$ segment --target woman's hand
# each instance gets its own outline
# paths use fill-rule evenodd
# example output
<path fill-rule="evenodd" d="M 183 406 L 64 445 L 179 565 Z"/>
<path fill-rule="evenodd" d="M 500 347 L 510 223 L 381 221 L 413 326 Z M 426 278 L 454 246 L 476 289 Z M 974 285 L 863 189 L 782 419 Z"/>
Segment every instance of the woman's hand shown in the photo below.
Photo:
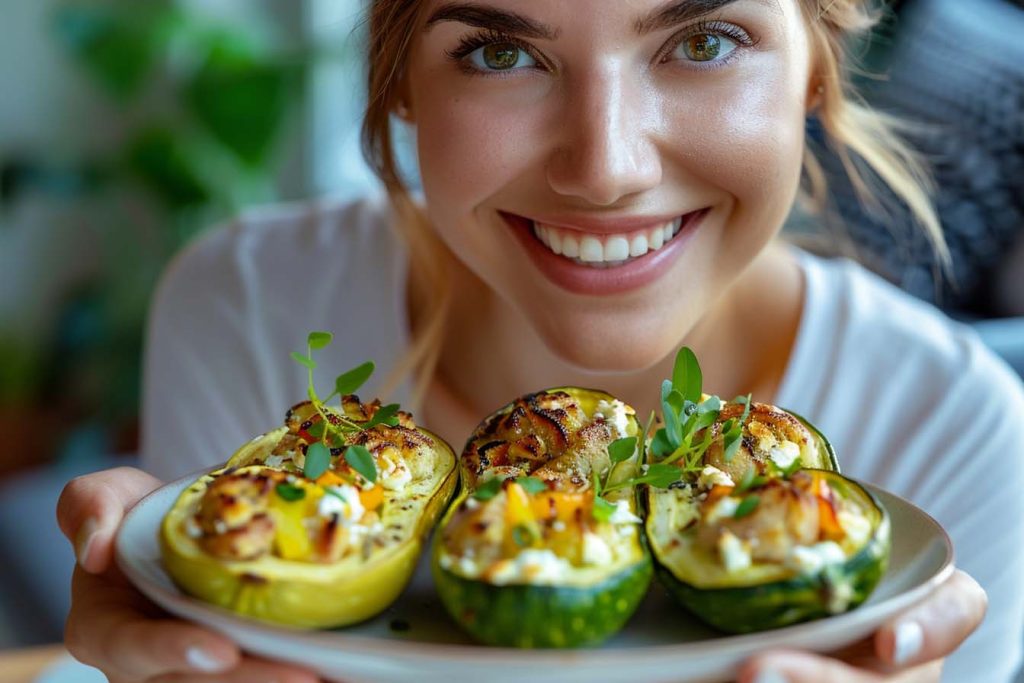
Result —
<path fill-rule="evenodd" d="M 883 681 L 910 683 L 939 681 L 943 658 L 952 653 L 980 624 L 986 610 L 987 598 L 980 586 L 966 573 L 956 570 L 952 576 L 924 601 L 883 626 L 870 638 L 830 657 L 795 651 L 775 651 L 758 656 L 745 663 L 738 676 L 739 683 L 819 683 L 827 681 L 841 681 L 845 683 L 875 683 Z"/>
<path fill-rule="evenodd" d="M 225 637 L 189 623 L 168 617 L 130 586 L 113 561 L 113 541 L 124 515 L 137 501 L 160 485 L 160 481 L 139 470 L 128 468 L 117 468 L 73 479 L 64 489 L 58 503 L 57 514 L 60 528 L 73 544 L 78 561 L 72 581 L 72 604 L 65 629 L 65 643 L 74 657 L 103 671 L 113 683 L 200 681 L 304 683 L 317 681 L 316 675 L 294 667 L 242 656 L 237 646 Z"/>

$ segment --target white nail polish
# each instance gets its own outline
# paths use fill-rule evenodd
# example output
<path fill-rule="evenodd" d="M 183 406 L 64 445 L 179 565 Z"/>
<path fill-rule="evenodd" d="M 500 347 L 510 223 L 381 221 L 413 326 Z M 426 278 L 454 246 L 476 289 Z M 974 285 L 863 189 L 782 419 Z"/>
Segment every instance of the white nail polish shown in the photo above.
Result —
<path fill-rule="evenodd" d="M 98 526 L 98 520 L 93 517 L 88 517 L 81 525 L 76 535 L 75 542 L 75 550 L 76 558 L 80 566 L 84 567 L 87 558 L 95 537 Z"/>
<path fill-rule="evenodd" d="M 917 621 L 907 621 L 901 623 L 895 628 L 894 664 L 899 665 L 907 663 L 921 651 L 923 644 L 923 629 Z"/>
<path fill-rule="evenodd" d="M 190 667 L 198 671 L 209 673 L 217 673 L 227 670 L 226 664 L 201 648 L 193 646 L 186 649 L 186 659 Z"/>
<path fill-rule="evenodd" d="M 761 669 L 754 680 L 754 683 L 788 683 L 787 679 L 780 673 L 772 669 Z"/>

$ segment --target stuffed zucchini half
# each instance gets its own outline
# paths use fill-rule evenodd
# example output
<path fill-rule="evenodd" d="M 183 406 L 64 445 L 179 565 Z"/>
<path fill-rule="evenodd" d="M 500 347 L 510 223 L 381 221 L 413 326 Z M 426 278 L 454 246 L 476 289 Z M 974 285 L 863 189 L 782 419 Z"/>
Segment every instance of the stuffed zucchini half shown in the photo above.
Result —
<path fill-rule="evenodd" d="M 237 451 L 223 468 L 202 477 L 183 492 L 162 523 L 161 540 L 163 564 L 179 586 L 187 593 L 246 616 L 282 624 L 314 628 L 340 627 L 367 619 L 384 609 L 396 598 L 411 577 L 425 537 L 453 494 L 456 483 L 456 456 L 442 439 L 415 425 L 410 415 L 376 401 L 364 405 L 355 395 L 345 395 L 339 409 L 305 401 L 289 410 L 283 427 L 256 438 Z"/>
<path fill-rule="evenodd" d="M 650 460 L 680 468 L 680 479 L 667 488 L 647 487 L 645 494 L 647 536 L 663 583 L 684 606 L 704 621 L 724 631 L 739 633 L 768 629 L 843 612 L 863 602 L 883 575 L 890 552 L 890 523 L 886 511 L 871 493 L 838 473 L 831 447 L 821 434 L 802 419 L 772 405 L 750 402 L 749 397 L 726 403 L 705 395 L 681 412 L 695 417 L 678 429 L 686 443 L 675 449 L 667 436 L 657 434 L 668 445 L 651 449 Z M 700 428 L 687 435 L 686 426 Z"/>
<path fill-rule="evenodd" d="M 522 647 L 572 647 L 598 643 L 621 629 L 644 596 L 652 576 L 651 562 L 642 538 L 634 482 L 638 472 L 639 429 L 633 409 L 603 392 L 569 387 L 544 391 L 522 397 L 488 417 L 471 436 L 459 462 L 463 492 L 445 516 L 433 541 L 432 565 L 438 591 L 448 612 L 470 635 L 487 644 Z"/>

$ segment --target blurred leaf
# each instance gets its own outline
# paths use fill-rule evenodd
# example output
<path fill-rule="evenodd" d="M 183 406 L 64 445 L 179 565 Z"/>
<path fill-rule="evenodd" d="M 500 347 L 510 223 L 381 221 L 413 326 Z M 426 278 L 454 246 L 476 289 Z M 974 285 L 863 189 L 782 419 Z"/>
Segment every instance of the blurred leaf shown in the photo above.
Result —
<path fill-rule="evenodd" d="M 56 37 L 110 93 L 127 100 L 138 92 L 154 64 L 158 46 L 154 40 L 157 26 L 164 10 L 163 3 L 141 3 L 100 5 L 67 4 L 57 10 L 53 24 Z"/>
<path fill-rule="evenodd" d="M 151 189 L 171 208 L 181 208 L 205 203 L 210 200 L 210 196 L 184 146 L 173 131 L 164 127 L 151 127 L 141 132 L 132 142 L 128 151 L 128 162 L 130 167 L 142 180 Z"/>
<path fill-rule="evenodd" d="M 187 88 L 187 103 L 199 122 L 222 144 L 230 150 L 243 162 L 251 166 L 258 166 L 264 162 L 284 119 L 287 110 L 292 73 L 290 68 L 248 56 L 233 47 L 228 47 L 223 42 L 212 50 L 206 62 L 198 71 Z"/>

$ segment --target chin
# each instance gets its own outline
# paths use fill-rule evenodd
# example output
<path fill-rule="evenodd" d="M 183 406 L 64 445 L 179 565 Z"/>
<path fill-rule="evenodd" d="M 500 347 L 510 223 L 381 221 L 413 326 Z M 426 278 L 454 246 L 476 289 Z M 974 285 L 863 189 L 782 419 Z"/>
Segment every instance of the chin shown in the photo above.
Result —
<path fill-rule="evenodd" d="M 666 325 L 664 313 L 660 318 L 645 316 L 639 321 L 635 316 L 617 317 L 610 321 L 606 318 L 595 320 L 577 320 L 567 326 L 564 319 L 555 325 L 538 327 L 537 331 L 551 352 L 564 362 L 583 372 L 599 374 L 627 374 L 647 370 L 675 352 L 687 329 L 676 324 Z M 680 321 L 669 316 L 674 324 Z"/>

